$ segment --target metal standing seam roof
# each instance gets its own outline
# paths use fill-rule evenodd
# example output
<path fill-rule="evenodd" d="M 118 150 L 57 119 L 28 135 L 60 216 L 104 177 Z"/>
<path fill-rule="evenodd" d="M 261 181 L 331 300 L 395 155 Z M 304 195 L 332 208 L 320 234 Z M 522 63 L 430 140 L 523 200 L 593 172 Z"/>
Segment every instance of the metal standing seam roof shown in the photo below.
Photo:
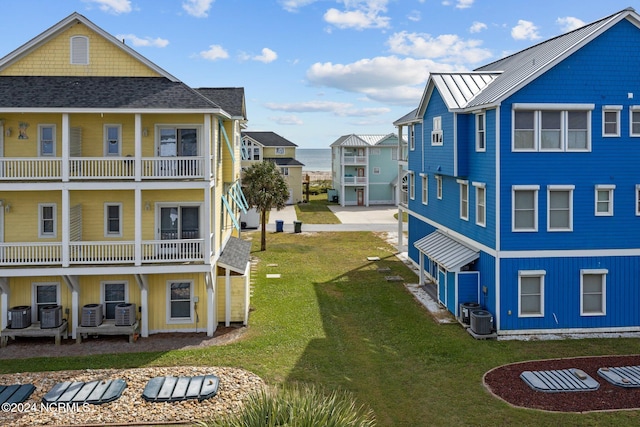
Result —
<path fill-rule="evenodd" d="M 331 144 L 332 147 L 343 146 L 345 147 L 350 146 L 373 146 L 382 140 L 388 137 L 391 134 L 350 134 L 348 135 L 344 135 L 338 138 L 335 142 Z"/>
<path fill-rule="evenodd" d="M 479 257 L 479 251 L 464 244 L 456 240 L 439 230 L 438 230 L 415 242 L 414 245 L 418 250 L 426 255 L 431 259 L 441 265 L 448 271 L 455 271 L 473 261 Z"/>
<path fill-rule="evenodd" d="M 445 102 L 450 109 L 460 109 L 464 108 L 479 94 L 500 76 L 501 72 L 494 72 L 450 73 L 435 73 L 431 75 L 431 78 Z"/>

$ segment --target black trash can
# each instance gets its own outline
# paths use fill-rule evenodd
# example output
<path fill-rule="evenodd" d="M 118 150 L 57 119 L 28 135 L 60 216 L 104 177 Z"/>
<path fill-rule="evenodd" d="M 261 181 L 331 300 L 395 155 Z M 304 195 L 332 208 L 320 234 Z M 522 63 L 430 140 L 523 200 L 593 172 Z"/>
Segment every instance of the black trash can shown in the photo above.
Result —
<path fill-rule="evenodd" d="M 276 227 L 276 232 L 283 232 L 283 228 L 284 222 L 283 220 L 277 220 L 275 221 Z"/>
<path fill-rule="evenodd" d="M 301 233 L 302 222 L 300 221 L 294 221 L 294 232 L 297 233 Z"/>

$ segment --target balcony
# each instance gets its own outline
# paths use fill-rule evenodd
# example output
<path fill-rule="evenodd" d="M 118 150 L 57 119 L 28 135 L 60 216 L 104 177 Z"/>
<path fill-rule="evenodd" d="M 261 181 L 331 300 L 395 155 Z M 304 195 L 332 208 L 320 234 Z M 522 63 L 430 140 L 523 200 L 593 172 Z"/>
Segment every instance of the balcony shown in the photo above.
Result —
<path fill-rule="evenodd" d="M 98 158 L 69 158 L 69 177 L 63 177 L 62 158 L 0 158 L 0 178 L 5 181 L 80 180 L 134 180 L 136 176 L 136 160 L 130 157 L 102 157 Z M 152 180 L 161 179 L 204 179 L 204 157 L 188 157 L 147 157 L 141 159 L 140 178 Z"/>
<path fill-rule="evenodd" d="M 368 178 L 365 176 L 357 176 L 347 175 L 343 177 L 343 183 L 346 185 L 366 185 L 368 182 Z"/>
<path fill-rule="evenodd" d="M 404 189 L 400 191 L 400 198 L 399 202 L 401 205 L 408 206 L 408 191 L 405 189 Z"/>
<path fill-rule="evenodd" d="M 129 264 L 134 265 L 158 263 L 164 264 L 192 262 L 203 263 L 205 259 L 204 254 L 204 239 L 177 239 L 175 240 L 160 240 L 142 241 L 141 248 L 141 259 L 136 263 L 135 250 L 135 242 L 127 241 L 107 242 L 103 241 L 93 242 L 70 242 L 69 247 L 69 260 L 65 264 L 62 254 L 62 243 L 58 242 L 46 243 L 28 242 L 0 243 L 0 267 L 23 266 L 46 266 L 79 265 L 90 265 Z"/>
<path fill-rule="evenodd" d="M 359 156 L 355 155 L 345 154 L 343 157 L 343 165 L 363 165 L 367 163 L 367 157 L 365 156 Z"/>

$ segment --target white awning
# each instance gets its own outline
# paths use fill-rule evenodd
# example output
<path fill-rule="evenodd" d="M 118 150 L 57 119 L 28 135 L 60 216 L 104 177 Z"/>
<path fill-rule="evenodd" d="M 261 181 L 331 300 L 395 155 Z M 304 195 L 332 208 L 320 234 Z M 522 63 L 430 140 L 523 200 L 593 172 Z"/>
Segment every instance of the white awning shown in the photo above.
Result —
<path fill-rule="evenodd" d="M 441 231 L 438 230 L 415 242 L 414 246 L 433 261 L 445 268 L 448 271 L 457 271 L 462 267 L 479 258 L 479 251 L 460 242 L 447 235 Z"/>

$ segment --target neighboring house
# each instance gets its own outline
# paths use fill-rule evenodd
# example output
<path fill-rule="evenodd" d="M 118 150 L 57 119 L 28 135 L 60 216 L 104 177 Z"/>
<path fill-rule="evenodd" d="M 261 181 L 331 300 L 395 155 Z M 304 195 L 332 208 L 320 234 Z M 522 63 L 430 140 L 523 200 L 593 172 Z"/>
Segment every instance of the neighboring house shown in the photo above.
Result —
<path fill-rule="evenodd" d="M 398 136 L 392 133 L 384 135 L 358 135 L 354 134 L 344 135 L 331 144 L 332 154 L 332 174 L 333 186 L 337 193 L 340 206 L 355 205 L 359 206 L 380 205 L 397 205 L 398 167 Z"/>
<path fill-rule="evenodd" d="M 7 328 L 8 312 L 14 306 L 31 306 L 32 321 L 38 322 L 43 305 L 60 305 L 74 339 L 84 305 L 102 304 L 107 319 L 113 319 L 116 304 L 134 303 L 142 337 L 161 332 L 206 332 L 211 337 L 220 321 L 247 323 L 249 306 L 250 243 L 239 239 L 239 211 L 247 208 L 240 187 L 240 132 L 246 121 L 243 88 L 231 88 L 194 90 L 76 12 L 0 60 L 0 327 Z"/>
<path fill-rule="evenodd" d="M 241 148 L 242 156 L 242 168 L 250 167 L 252 164 L 266 160 L 274 162 L 277 165 L 285 180 L 289 189 L 289 198 L 286 204 L 295 204 L 303 201 L 303 183 L 302 168 L 304 165 L 296 159 L 296 149 L 297 145 L 281 136 L 271 131 L 242 131 L 242 144 Z"/>
<path fill-rule="evenodd" d="M 431 73 L 418 109 L 394 124 L 409 131 L 408 154 L 408 203 L 400 208 L 409 212 L 409 258 L 421 268 L 421 284 L 428 279 L 436 281 L 439 301 L 457 315 L 460 303 L 477 302 L 494 315 L 496 334 L 613 332 L 640 331 L 640 174 L 637 167 L 640 156 L 640 16 L 632 9 L 627 9 L 469 72 Z"/>

